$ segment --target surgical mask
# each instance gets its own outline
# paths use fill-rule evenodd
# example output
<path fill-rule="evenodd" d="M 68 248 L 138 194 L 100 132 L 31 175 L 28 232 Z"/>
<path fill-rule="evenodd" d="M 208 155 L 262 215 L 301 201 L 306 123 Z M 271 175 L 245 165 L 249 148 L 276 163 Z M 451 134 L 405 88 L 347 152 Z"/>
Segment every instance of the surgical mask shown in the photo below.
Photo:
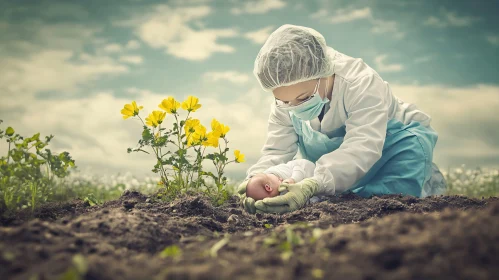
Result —
<path fill-rule="evenodd" d="M 319 91 L 320 79 L 318 84 L 317 89 L 311 97 L 311 98 L 304 102 L 296 106 L 291 107 L 289 110 L 297 117 L 302 120 L 307 121 L 317 118 L 320 114 L 325 104 L 329 102 L 329 100 L 326 96 L 324 101 L 320 96 Z M 326 91 L 328 87 L 326 83 Z"/>

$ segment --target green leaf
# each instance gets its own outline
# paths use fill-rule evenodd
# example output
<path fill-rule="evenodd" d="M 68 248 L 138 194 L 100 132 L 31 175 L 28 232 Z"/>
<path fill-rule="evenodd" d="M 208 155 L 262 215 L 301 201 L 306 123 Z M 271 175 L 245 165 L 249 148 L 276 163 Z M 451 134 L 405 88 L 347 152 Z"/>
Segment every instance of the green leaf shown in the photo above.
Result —
<path fill-rule="evenodd" d="M 39 139 L 40 133 L 37 133 L 30 138 L 37 141 L 39 141 Z"/>
<path fill-rule="evenodd" d="M 175 245 L 174 245 L 166 247 L 164 250 L 161 251 L 159 255 L 161 258 L 165 258 L 172 257 L 174 258 L 180 255 L 181 253 L 181 249 L 177 246 Z"/>
<path fill-rule="evenodd" d="M 88 269 L 88 265 L 86 260 L 84 256 L 80 254 L 77 254 L 73 256 L 72 260 L 73 264 L 76 269 L 80 274 L 80 275 L 84 275 L 86 274 Z"/>
<path fill-rule="evenodd" d="M 9 126 L 6 131 L 6 135 L 8 136 L 12 136 L 15 132 L 15 130 L 11 127 Z"/>

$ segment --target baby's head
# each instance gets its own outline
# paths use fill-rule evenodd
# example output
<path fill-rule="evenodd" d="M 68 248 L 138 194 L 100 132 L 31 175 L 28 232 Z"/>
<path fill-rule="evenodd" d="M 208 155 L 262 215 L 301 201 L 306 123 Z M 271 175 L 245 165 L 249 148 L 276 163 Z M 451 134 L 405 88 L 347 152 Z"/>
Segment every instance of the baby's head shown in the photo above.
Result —
<path fill-rule="evenodd" d="M 271 174 L 262 173 L 258 173 L 251 177 L 247 185 L 246 189 L 246 193 L 247 197 L 250 197 L 256 200 L 260 200 L 268 197 L 272 197 L 280 195 L 278 189 L 283 179 L 275 175 Z"/>

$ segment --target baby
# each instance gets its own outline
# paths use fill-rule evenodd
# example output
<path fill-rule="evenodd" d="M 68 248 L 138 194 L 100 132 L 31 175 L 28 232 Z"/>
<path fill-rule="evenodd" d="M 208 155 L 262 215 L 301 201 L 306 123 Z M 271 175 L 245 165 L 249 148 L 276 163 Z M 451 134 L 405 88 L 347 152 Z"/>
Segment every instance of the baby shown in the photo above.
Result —
<path fill-rule="evenodd" d="M 246 188 L 246 196 L 257 200 L 261 200 L 267 197 L 273 197 L 285 194 L 287 191 L 279 193 L 278 189 L 280 184 L 283 183 L 292 184 L 297 183 L 306 178 L 314 176 L 315 164 L 309 160 L 301 159 L 293 160 L 285 164 L 280 164 L 269 168 L 262 173 L 258 173 L 251 177 Z M 314 196 L 310 199 L 310 203 L 318 202 L 320 199 Z"/>

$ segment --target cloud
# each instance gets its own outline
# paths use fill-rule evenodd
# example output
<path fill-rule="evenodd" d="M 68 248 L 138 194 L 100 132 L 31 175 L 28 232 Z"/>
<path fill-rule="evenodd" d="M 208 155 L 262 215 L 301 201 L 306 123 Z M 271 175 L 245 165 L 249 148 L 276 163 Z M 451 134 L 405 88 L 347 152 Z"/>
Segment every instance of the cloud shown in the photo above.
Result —
<path fill-rule="evenodd" d="M 119 62 L 99 48 L 106 42 L 97 36 L 101 30 L 90 25 L 84 25 L 68 23 L 60 24 L 47 24 L 36 19 L 32 19 L 28 22 L 20 22 L 1 24 L 7 28 L 3 34 L 5 39 L 0 50 L 0 73 L 0 100 L 11 103 L 14 96 L 20 101 L 36 94 L 42 94 L 48 97 L 61 93 L 67 96 L 75 95 L 83 87 L 90 87 L 97 80 L 128 73 L 128 66 Z M 97 48 L 95 54 L 86 53 L 87 49 Z"/>
<path fill-rule="evenodd" d="M 40 51 L 40 49 L 63 50 L 71 50 L 75 52 L 83 51 L 85 45 L 92 45 L 97 36 L 103 29 L 93 26 L 74 23 L 47 24 L 37 19 L 33 19 L 28 22 L 0 22 L 0 29 L 2 32 L 2 47 L 9 56 L 16 54 L 34 53 Z"/>
<path fill-rule="evenodd" d="M 338 9 L 335 11 L 334 15 L 330 15 L 327 9 L 323 8 L 320 9 L 316 12 L 310 15 L 310 18 L 320 20 L 331 23 L 336 24 L 346 23 L 359 20 L 368 20 L 372 25 L 371 32 L 375 34 L 381 34 L 388 33 L 392 34 L 395 38 L 400 39 L 404 37 L 405 33 L 398 30 L 398 25 L 396 21 L 393 21 L 378 19 L 373 16 L 371 8 L 366 7 L 357 9 L 354 8 Z"/>
<path fill-rule="evenodd" d="M 152 12 L 143 14 L 138 14 L 127 20 L 114 22 L 114 26 L 126 26 L 135 28 L 135 34 L 144 42 L 151 47 L 159 49 L 164 49 L 165 52 L 176 57 L 188 60 L 197 61 L 201 61 L 206 59 L 218 52 L 225 53 L 231 53 L 235 51 L 234 47 L 226 44 L 222 44 L 217 41 L 221 38 L 227 38 L 234 37 L 238 35 L 235 29 L 230 28 L 220 29 L 213 28 L 195 29 L 190 26 L 190 23 L 203 19 L 212 13 L 212 9 L 208 6 L 200 6 L 172 8 L 166 5 L 157 5 Z"/>
<path fill-rule="evenodd" d="M 376 69 L 377 71 L 382 72 L 399 72 L 403 70 L 404 69 L 403 65 L 399 64 L 385 64 L 384 61 L 388 56 L 389 55 L 384 54 L 375 57 Z"/>
<path fill-rule="evenodd" d="M 108 44 L 103 47 L 103 51 L 110 53 L 115 53 L 123 51 L 121 45 L 114 43 L 110 44 Z"/>
<path fill-rule="evenodd" d="M 371 9 L 367 7 L 360 9 L 347 10 L 343 9 L 338 10 L 335 15 L 328 20 L 332 23 L 342 23 L 354 21 L 356 20 L 372 18 Z"/>
<path fill-rule="evenodd" d="M 245 1 L 241 4 L 239 4 L 239 7 L 235 7 L 230 10 L 232 14 L 236 15 L 245 14 L 264 14 L 272 10 L 284 8 L 287 4 L 281 0 L 251 0 L 249 1 Z"/>
<path fill-rule="evenodd" d="M 203 75 L 203 78 L 206 80 L 215 82 L 222 81 L 228 81 L 232 83 L 239 84 L 244 84 L 248 82 L 250 78 L 250 76 L 246 74 L 234 71 L 227 71 L 223 72 L 208 72 Z"/>
<path fill-rule="evenodd" d="M 421 63 L 430 61 L 433 56 L 431 55 L 426 55 L 428 56 L 424 56 L 418 57 L 414 59 L 414 63 Z"/>
<path fill-rule="evenodd" d="M 119 59 L 120 61 L 131 64 L 141 64 L 143 61 L 143 57 L 139 55 L 124 55 L 126 56 L 121 56 Z"/>
<path fill-rule="evenodd" d="M 373 24 L 373 28 L 372 26 L 371 32 L 377 34 L 389 33 L 394 35 L 395 38 L 400 39 L 404 37 L 405 37 L 405 33 L 398 30 L 397 23 L 396 21 L 387 21 L 375 19 L 370 20 Z"/>
<path fill-rule="evenodd" d="M 328 17 L 329 15 L 328 11 L 325 9 L 320 9 L 316 12 L 311 14 L 310 17 L 310 18 L 315 19 L 323 19 L 324 17 Z"/>
<path fill-rule="evenodd" d="M 25 58 L 13 58 L 5 57 L 0 68 L 0 91 L 12 97 L 19 94 L 24 95 L 28 95 L 40 92 L 53 91 L 75 92 L 80 86 L 109 75 L 114 75 L 128 72 L 128 68 L 118 63 L 111 58 L 103 56 L 95 56 L 87 54 L 81 54 L 75 57 L 75 53 L 69 50 L 41 50 L 38 52 L 30 55 Z"/>
<path fill-rule="evenodd" d="M 440 10 L 440 17 L 432 16 L 428 17 L 423 23 L 423 25 L 437 27 L 437 28 L 456 27 L 463 27 L 470 26 L 476 21 L 481 20 L 477 17 L 463 16 L 459 16 L 454 12 L 448 11 L 445 9 Z"/>
<path fill-rule="evenodd" d="M 499 35 L 488 35 L 490 36 L 486 36 L 487 41 L 491 44 L 495 46 L 499 46 Z"/>
<path fill-rule="evenodd" d="M 394 94 L 407 102 L 415 104 L 422 110 L 432 117 L 432 125 L 439 135 L 436 150 L 436 161 L 445 166 L 457 166 L 464 163 L 479 164 L 490 164 L 499 165 L 499 131 L 494 128 L 499 127 L 499 116 L 496 111 L 499 106 L 499 86 L 478 84 L 464 88 L 462 87 L 457 88 L 435 85 L 421 86 L 392 84 L 391 87 Z"/>
<path fill-rule="evenodd" d="M 125 49 L 131 50 L 135 50 L 139 48 L 140 48 L 140 43 L 136 40 L 131 40 L 129 41 L 128 41 L 125 47 L 127 48 Z"/>
<path fill-rule="evenodd" d="M 253 43 L 258 44 L 263 44 L 267 39 L 272 32 L 274 28 L 274 26 L 268 26 L 254 31 L 248 32 L 244 34 L 244 37 L 252 41 Z"/>

